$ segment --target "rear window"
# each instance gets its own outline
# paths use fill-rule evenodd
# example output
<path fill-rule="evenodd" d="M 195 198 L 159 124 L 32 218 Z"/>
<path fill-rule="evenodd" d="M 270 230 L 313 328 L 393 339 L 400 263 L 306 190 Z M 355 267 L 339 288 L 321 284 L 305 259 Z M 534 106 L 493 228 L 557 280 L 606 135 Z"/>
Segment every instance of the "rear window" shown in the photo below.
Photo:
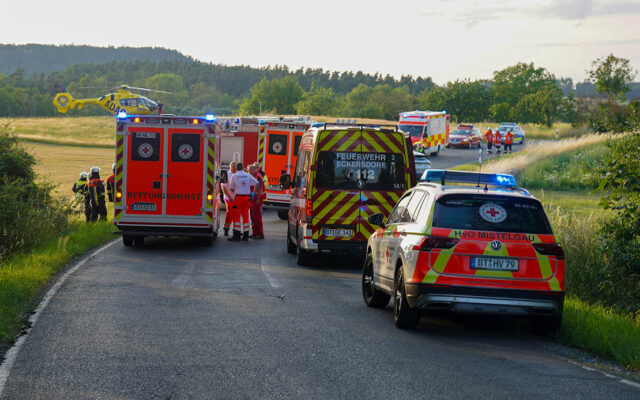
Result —
<path fill-rule="evenodd" d="M 552 234 L 552 230 L 542 206 L 538 200 L 501 196 L 458 194 L 444 195 L 437 200 L 434 212 L 433 227 L 466 230 L 540 234 Z"/>
<path fill-rule="evenodd" d="M 398 153 L 372 153 L 350 152 L 319 152 L 318 157 L 316 180 L 317 188 L 334 189 L 388 190 L 406 190 L 406 185 L 404 175 L 403 155 Z"/>

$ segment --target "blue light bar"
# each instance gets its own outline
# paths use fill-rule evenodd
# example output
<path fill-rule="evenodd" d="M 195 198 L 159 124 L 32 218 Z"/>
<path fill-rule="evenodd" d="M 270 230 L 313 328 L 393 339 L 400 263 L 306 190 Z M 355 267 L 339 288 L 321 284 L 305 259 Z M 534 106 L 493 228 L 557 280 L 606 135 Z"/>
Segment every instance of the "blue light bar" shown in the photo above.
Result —
<path fill-rule="evenodd" d="M 517 186 L 516 180 L 512 175 L 506 174 L 483 173 L 463 171 L 457 171 L 437 169 L 428 169 L 423 174 L 419 182 L 436 182 L 444 185 L 450 183 L 460 183 L 482 185 L 490 185 L 508 187 L 513 187 Z"/>
<path fill-rule="evenodd" d="M 212 114 L 206 114 L 205 119 L 210 122 L 216 121 L 216 117 Z"/>
<path fill-rule="evenodd" d="M 122 110 L 118 112 L 117 117 L 119 119 L 125 119 L 127 118 L 127 114 L 125 110 Z"/>

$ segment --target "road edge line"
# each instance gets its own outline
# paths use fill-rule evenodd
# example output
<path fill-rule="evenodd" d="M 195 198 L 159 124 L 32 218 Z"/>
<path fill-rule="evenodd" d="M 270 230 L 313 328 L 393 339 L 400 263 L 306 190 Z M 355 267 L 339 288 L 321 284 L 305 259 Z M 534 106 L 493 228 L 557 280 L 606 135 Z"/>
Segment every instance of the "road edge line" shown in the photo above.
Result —
<path fill-rule="evenodd" d="M 84 257 L 58 279 L 49 290 L 38 305 L 33 313 L 29 318 L 29 326 L 22 335 L 18 338 L 10 349 L 6 352 L 4 360 L 0 365 L 0 398 L 2 396 L 6 382 L 7 381 L 14 363 L 31 330 L 37 321 L 40 315 L 46 308 L 50 301 L 56 294 L 59 289 L 72 274 L 94 257 L 117 242 L 119 240 L 113 240 Z"/>

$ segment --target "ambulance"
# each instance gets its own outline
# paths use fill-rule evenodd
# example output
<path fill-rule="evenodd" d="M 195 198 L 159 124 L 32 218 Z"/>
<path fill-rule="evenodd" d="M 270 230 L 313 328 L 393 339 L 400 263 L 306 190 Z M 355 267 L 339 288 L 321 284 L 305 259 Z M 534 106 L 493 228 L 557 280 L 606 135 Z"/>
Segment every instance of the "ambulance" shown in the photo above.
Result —
<path fill-rule="evenodd" d="M 142 246 L 146 236 L 185 236 L 199 238 L 205 245 L 211 245 L 216 238 L 220 222 L 218 214 L 220 200 L 218 182 L 221 178 L 220 159 L 220 137 L 216 130 L 216 121 L 213 115 L 198 117 L 131 115 L 122 112 L 117 115 L 116 129 L 115 212 L 114 223 L 122 237 L 124 246 Z"/>
<path fill-rule="evenodd" d="M 414 149 L 428 155 L 438 156 L 440 151 L 444 150 L 449 142 L 449 124 L 450 116 L 444 111 L 440 112 L 434 111 L 417 111 L 405 112 L 399 114 L 399 125 L 398 129 L 404 132 L 410 137 Z"/>
<path fill-rule="evenodd" d="M 292 191 L 292 198 L 288 214 L 287 249 L 289 253 L 296 253 L 298 265 L 309 265 L 314 254 L 323 253 L 359 255 L 364 256 L 368 237 L 376 230 L 368 223 L 368 216 L 377 213 L 389 214 L 397 201 L 416 181 L 413 153 L 409 139 L 394 126 L 339 125 L 321 124 L 310 129 L 301 137 L 300 149 L 295 168 L 291 174 L 285 170 L 279 179 L 281 188 Z"/>
<path fill-rule="evenodd" d="M 283 220 L 287 219 L 291 195 L 291 188 L 282 189 L 279 184 L 280 175 L 291 174 L 296 163 L 300 141 L 304 133 L 314 122 L 307 115 L 298 117 L 282 117 L 277 120 L 263 120 L 260 124 L 260 130 L 258 152 L 258 161 L 261 165 L 268 179 L 268 185 L 266 189 L 266 199 L 263 205 L 270 206 L 276 209 L 279 217 Z"/>

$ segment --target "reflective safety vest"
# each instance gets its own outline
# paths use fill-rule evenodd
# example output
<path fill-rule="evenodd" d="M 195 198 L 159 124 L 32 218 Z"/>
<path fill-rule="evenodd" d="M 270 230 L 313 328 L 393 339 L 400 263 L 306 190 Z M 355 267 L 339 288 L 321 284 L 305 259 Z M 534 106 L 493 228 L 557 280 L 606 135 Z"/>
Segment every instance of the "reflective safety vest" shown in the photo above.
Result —
<path fill-rule="evenodd" d="M 498 131 L 495 133 L 494 142 L 498 147 L 500 145 L 502 140 L 502 136 L 500 132 Z"/>
<path fill-rule="evenodd" d="M 76 181 L 74 189 L 76 199 L 81 200 L 83 199 L 86 194 L 87 189 L 86 184 L 86 180 L 80 180 L 80 179 Z"/>

